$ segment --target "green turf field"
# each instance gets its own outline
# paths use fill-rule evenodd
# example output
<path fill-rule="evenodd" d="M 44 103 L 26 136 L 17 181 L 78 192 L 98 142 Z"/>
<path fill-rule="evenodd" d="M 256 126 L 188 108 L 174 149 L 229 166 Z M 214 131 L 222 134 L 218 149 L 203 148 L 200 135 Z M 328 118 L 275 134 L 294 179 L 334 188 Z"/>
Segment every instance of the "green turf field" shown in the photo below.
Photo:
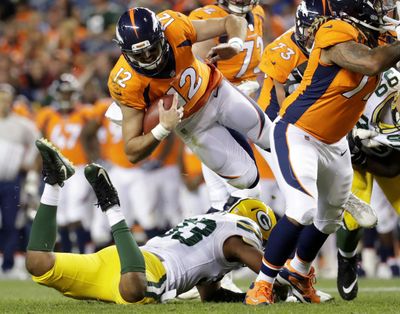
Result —
<path fill-rule="evenodd" d="M 266 307 L 248 307 L 241 304 L 202 304 L 197 301 L 174 301 L 167 304 L 138 306 L 132 305 L 119 305 L 109 304 L 93 301 L 80 301 L 67 298 L 52 289 L 46 288 L 29 281 L 22 282 L 12 281 L 0 281 L 0 313 L 172 313 L 227 313 L 231 314 L 246 313 L 303 313 L 307 314 L 318 313 L 379 313 L 383 314 L 392 313 L 400 313 L 400 280 L 361 280 L 359 296 L 355 301 L 347 302 L 341 300 L 336 291 L 335 280 L 322 280 L 317 284 L 318 288 L 335 295 L 335 300 L 327 304 L 320 305 L 300 304 L 278 304 Z M 246 282 L 240 282 L 241 287 L 245 288 Z"/>

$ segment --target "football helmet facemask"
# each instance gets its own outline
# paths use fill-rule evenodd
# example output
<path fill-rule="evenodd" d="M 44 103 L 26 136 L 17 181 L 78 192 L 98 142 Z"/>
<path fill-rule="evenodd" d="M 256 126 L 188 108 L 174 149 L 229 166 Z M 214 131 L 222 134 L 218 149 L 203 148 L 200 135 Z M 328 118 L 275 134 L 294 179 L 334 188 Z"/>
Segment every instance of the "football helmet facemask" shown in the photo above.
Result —
<path fill-rule="evenodd" d="M 307 1 L 303 0 L 297 8 L 295 16 L 295 37 L 296 41 L 304 53 L 307 55 L 311 52 L 312 44 L 313 40 L 310 36 L 308 31 L 310 27 L 313 23 L 315 19 L 321 16 L 329 15 L 327 8 L 323 5 L 322 0 L 315 0 Z"/>
<path fill-rule="evenodd" d="M 259 0 L 218 0 L 219 5 L 228 11 L 233 14 L 245 14 L 251 11 L 259 2 Z"/>
<path fill-rule="evenodd" d="M 123 55 L 127 61 L 133 68 L 137 72 L 147 76 L 152 76 L 156 75 L 162 71 L 166 64 L 166 59 L 170 48 L 164 34 L 163 28 L 156 16 L 155 13 L 148 9 L 139 7 L 128 10 L 121 15 L 116 26 L 116 42 L 120 47 Z"/>
<path fill-rule="evenodd" d="M 252 220 L 257 223 L 261 230 L 262 236 L 264 241 L 268 240 L 270 234 L 272 230 L 276 224 L 276 218 L 273 210 L 260 200 L 256 199 L 240 199 L 235 203 L 234 203 L 228 211 L 230 213 L 246 217 Z"/>
<path fill-rule="evenodd" d="M 59 110 L 68 110 L 72 109 L 79 100 L 81 95 L 81 87 L 79 82 L 75 76 L 69 73 L 63 73 L 60 77 L 51 84 L 49 88 L 49 94 L 53 99 L 52 105 L 56 107 Z"/>

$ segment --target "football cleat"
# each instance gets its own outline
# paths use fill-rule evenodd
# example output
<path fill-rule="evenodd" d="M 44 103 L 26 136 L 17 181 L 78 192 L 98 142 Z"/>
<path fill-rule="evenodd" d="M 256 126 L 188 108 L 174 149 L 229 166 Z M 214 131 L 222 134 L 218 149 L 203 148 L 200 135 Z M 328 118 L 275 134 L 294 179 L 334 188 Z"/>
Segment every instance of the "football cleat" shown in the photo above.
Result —
<path fill-rule="evenodd" d="M 65 181 L 71 177 L 75 172 L 72 162 L 71 162 L 59 152 L 59 151 L 51 142 L 44 138 L 42 138 L 35 141 L 35 144 L 39 151 L 41 155 L 43 164 L 42 171 L 45 183 L 52 185 L 57 184 L 62 187 Z"/>
<path fill-rule="evenodd" d="M 244 302 L 244 304 L 249 305 L 266 305 L 273 304 L 274 302 L 273 288 L 273 284 L 266 281 L 265 281 L 259 280 L 261 281 L 256 281 L 251 285 L 249 290 L 247 291 L 246 296 Z"/>
<path fill-rule="evenodd" d="M 239 293 L 240 293 L 244 292 L 235 284 L 233 280 L 233 276 L 232 272 L 229 272 L 222 278 L 221 283 L 221 287 L 228 290 Z"/>
<path fill-rule="evenodd" d="M 291 267 L 288 261 L 279 273 L 276 280 L 282 285 L 288 285 L 291 287 L 292 293 L 300 302 L 305 303 L 321 303 L 326 302 L 333 299 L 333 297 L 314 288 L 315 278 L 315 271 L 313 266 L 308 274 L 309 275 L 305 276 L 297 272 Z"/>
<path fill-rule="evenodd" d="M 97 164 L 93 163 L 86 166 L 84 170 L 84 173 L 87 180 L 92 187 L 96 195 L 98 202 L 96 205 L 100 207 L 103 212 L 107 211 L 111 207 L 116 205 L 120 205 L 118 194 L 110 179 L 108 174 L 104 168 Z"/>
<path fill-rule="evenodd" d="M 352 193 L 351 193 L 348 200 L 343 208 L 349 212 L 361 227 L 368 228 L 372 228 L 377 224 L 378 220 L 376 213 L 371 206 L 357 197 Z"/>
<path fill-rule="evenodd" d="M 358 254 L 350 258 L 345 258 L 338 252 L 337 258 L 338 260 L 337 288 L 340 295 L 343 299 L 348 301 L 352 300 L 356 298 L 358 293 Z"/>

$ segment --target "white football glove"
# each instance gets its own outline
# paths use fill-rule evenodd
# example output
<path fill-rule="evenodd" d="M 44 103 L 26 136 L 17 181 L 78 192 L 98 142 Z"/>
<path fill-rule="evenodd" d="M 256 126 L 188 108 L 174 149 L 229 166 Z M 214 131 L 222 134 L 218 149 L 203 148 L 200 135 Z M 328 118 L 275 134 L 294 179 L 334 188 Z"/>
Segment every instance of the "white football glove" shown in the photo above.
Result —
<path fill-rule="evenodd" d="M 354 128 L 352 132 L 354 133 L 352 134 L 354 138 L 358 137 L 360 139 L 363 146 L 370 148 L 378 147 L 382 145 L 381 143 L 373 139 L 375 137 L 380 134 L 378 132 L 371 130 L 362 129 L 358 128 Z"/>
<path fill-rule="evenodd" d="M 387 16 L 385 16 L 384 15 L 383 20 L 389 24 L 387 24 L 382 28 L 388 31 L 395 31 L 397 35 L 397 40 L 400 40 L 400 21 L 398 20 L 396 20 Z"/>
<path fill-rule="evenodd" d="M 260 86 L 257 81 L 245 81 L 238 85 L 237 84 L 237 88 L 242 92 L 248 96 L 252 95 L 254 93 L 258 90 Z"/>

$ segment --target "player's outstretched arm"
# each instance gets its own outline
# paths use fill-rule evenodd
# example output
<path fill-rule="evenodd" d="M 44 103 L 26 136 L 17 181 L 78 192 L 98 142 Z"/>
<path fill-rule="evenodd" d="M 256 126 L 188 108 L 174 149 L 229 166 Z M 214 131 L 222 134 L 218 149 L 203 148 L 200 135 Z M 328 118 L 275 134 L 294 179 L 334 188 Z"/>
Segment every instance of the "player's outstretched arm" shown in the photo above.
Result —
<path fill-rule="evenodd" d="M 234 292 L 230 290 L 222 288 L 219 281 L 214 283 L 208 284 L 200 284 L 196 286 L 199 292 L 202 302 L 227 302 L 231 303 L 236 302 L 243 302 L 245 297 L 246 293 L 242 293 Z"/>
<path fill-rule="evenodd" d="M 223 248 L 224 255 L 227 260 L 231 262 L 239 262 L 245 265 L 257 274 L 260 271 L 262 263 L 263 252 L 247 243 L 239 236 L 232 236 L 225 241 Z"/>
<path fill-rule="evenodd" d="M 210 49 L 206 57 L 212 63 L 222 59 L 229 59 L 231 58 L 243 50 L 244 41 L 247 34 L 247 22 L 244 18 L 233 15 L 229 15 L 225 17 L 205 20 L 194 20 L 192 22 L 197 34 L 197 42 L 201 42 L 226 34 L 229 39 L 227 43 L 220 44 Z M 204 58 L 204 52 L 200 51 Z"/>
<path fill-rule="evenodd" d="M 347 41 L 322 50 L 321 55 L 321 61 L 326 64 L 336 64 L 345 69 L 347 69 L 353 72 L 359 73 L 370 76 L 374 76 L 389 69 L 391 67 L 395 66 L 400 59 L 400 41 L 396 41 L 395 43 L 371 49 L 365 45 L 351 41 Z"/>

